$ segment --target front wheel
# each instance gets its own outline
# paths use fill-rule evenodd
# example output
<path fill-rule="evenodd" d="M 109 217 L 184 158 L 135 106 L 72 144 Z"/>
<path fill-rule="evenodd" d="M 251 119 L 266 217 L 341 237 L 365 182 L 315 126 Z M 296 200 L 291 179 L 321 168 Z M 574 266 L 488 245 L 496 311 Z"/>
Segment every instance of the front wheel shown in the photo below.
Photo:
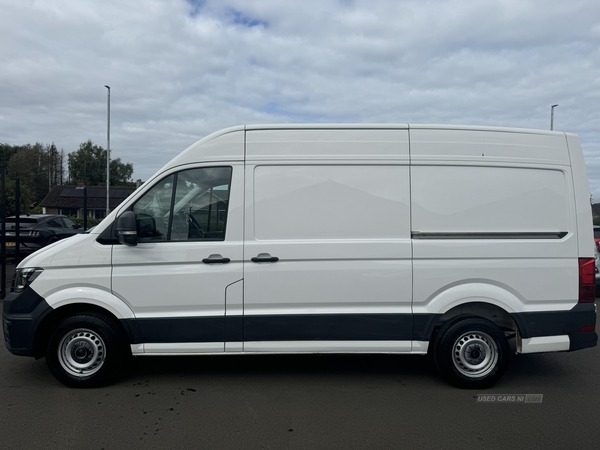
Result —
<path fill-rule="evenodd" d="M 436 364 L 441 373 L 451 382 L 460 387 L 473 389 L 489 387 L 499 379 L 508 367 L 510 356 L 510 350 L 508 342 L 502 330 L 493 323 L 485 319 L 473 317 L 457 318 L 444 324 L 440 330 L 435 344 L 434 355 Z"/>
<path fill-rule="evenodd" d="M 46 357 L 48 366 L 53 375 L 65 385 L 73 387 L 94 387 L 106 384 L 115 379 L 118 374 L 126 367 L 130 355 L 124 333 L 112 319 L 102 314 L 92 313 L 82 313 L 65 318 L 57 327 L 51 337 L 47 349 Z"/>

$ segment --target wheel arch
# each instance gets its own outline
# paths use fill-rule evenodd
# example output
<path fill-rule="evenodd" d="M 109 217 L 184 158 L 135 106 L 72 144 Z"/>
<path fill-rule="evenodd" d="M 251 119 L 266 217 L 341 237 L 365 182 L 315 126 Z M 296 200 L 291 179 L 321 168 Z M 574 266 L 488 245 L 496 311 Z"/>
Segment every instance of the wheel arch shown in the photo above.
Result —
<path fill-rule="evenodd" d="M 497 305 L 481 301 L 463 303 L 455 306 L 439 316 L 432 326 L 429 342 L 435 343 L 440 328 L 446 323 L 451 320 L 456 320 L 461 317 L 468 318 L 476 317 L 485 319 L 493 323 L 506 333 L 514 333 L 519 334 L 519 328 L 517 323 L 509 312 Z M 434 346 L 430 344 L 430 349 Z"/>
<path fill-rule="evenodd" d="M 44 357 L 47 344 L 53 332 L 60 322 L 66 318 L 77 314 L 88 313 L 94 313 L 101 314 L 111 319 L 122 333 L 129 343 L 135 342 L 136 330 L 132 328 L 132 321 L 128 321 L 120 320 L 113 312 L 108 309 L 92 303 L 78 302 L 65 305 L 55 309 L 45 316 L 37 327 L 34 337 L 33 346 L 33 356 L 37 359 Z"/>
<path fill-rule="evenodd" d="M 446 286 L 438 290 L 422 303 L 415 306 L 414 311 L 415 315 L 421 315 L 425 318 L 433 318 L 424 331 L 430 342 L 434 341 L 436 332 L 448 321 L 460 316 L 476 316 L 490 321 L 506 332 L 519 332 L 518 324 L 513 318 L 512 314 L 522 312 L 524 304 L 521 295 L 509 286 L 487 279 L 470 279 Z"/>

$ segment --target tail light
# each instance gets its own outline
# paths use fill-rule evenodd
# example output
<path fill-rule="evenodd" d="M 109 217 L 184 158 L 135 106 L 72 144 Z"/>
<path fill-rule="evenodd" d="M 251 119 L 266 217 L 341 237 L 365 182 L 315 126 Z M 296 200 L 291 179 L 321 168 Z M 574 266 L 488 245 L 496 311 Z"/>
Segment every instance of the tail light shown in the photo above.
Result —
<path fill-rule="evenodd" d="M 595 260 L 592 258 L 579 258 L 579 303 L 595 302 Z"/>

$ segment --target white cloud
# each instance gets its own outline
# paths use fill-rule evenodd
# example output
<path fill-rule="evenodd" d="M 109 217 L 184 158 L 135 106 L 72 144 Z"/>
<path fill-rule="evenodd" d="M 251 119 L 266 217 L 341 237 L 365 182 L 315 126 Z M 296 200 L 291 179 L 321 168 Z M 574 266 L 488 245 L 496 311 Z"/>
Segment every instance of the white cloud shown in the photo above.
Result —
<path fill-rule="evenodd" d="M 69 1 L 63 0 L 5 0 L 0 18 L 2 70 L 0 74 L 0 141 L 12 144 L 52 142 L 69 153 L 87 139 L 106 146 L 106 83 L 111 86 L 111 146 L 114 156 L 135 164 L 135 177 L 146 178 L 178 152 L 206 134 L 234 124 L 282 122 L 391 122 L 479 124 L 538 128 L 549 128 L 550 105 L 556 103 L 555 129 L 579 133 L 583 144 L 593 193 L 600 200 L 600 139 L 598 106 L 600 94 L 600 3 L 585 1 L 554 2 L 518 0 L 476 1 L 306 0 L 302 2 L 226 0 Z"/>

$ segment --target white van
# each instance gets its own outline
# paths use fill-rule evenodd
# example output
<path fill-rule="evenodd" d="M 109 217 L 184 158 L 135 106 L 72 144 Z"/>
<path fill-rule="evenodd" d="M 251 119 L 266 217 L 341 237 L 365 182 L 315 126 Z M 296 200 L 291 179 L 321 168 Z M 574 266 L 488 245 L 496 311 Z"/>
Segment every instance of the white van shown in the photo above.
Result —
<path fill-rule="evenodd" d="M 573 134 L 533 130 L 427 125 L 252 125 L 226 129 L 208 136 L 181 153 L 126 200 L 89 234 L 75 236 L 34 253 L 19 265 L 12 294 L 4 301 L 3 327 L 6 345 L 13 354 L 45 357 L 53 374 L 66 385 L 84 387 L 105 383 L 118 374 L 131 355 L 310 353 L 369 353 L 432 354 L 441 372 L 457 385 L 479 389 L 492 384 L 504 373 L 510 358 L 509 339 L 515 338 L 516 353 L 570 351 L 596 346 L 594 247 L 589 189 L 580 140 Z"/>

